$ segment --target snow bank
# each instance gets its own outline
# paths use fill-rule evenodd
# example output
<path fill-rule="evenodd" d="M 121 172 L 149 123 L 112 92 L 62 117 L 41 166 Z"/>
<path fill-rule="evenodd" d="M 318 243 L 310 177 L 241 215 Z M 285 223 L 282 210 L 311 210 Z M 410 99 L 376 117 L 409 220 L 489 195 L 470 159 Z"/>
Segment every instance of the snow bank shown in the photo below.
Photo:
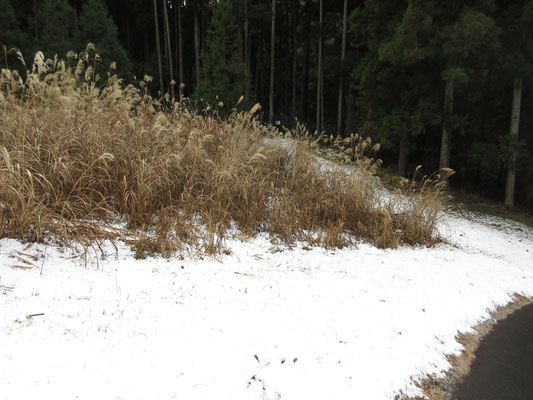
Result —
<path fill-rule="evenodd" d="M 249 242 L 228 241 L 233 254 L 219 259 L 159 259 L 135 260 L 127 246 L 106 249 L 106 257 L 92 255 L 87 261 L 75 251 L 40 245 L 27 246 L 13 240 L 0 240 L 0 399 L 189 399 L 391 399 L 401 391 L 412 396 L 422 394 L 412 381 L 429 374 L 441 375 L 449 366 L 445 355 L 462 350 L 454 336 L 489 317 L 489 311 L 510 301 L 513 292 L 533 297 L 533 232 L 518 224 L 487 217 L 471 220 L 449 215 L 441 228 L 449 243 L 435 248 L 380 250 L 368 245 L 332 251 L 319 248 L 307 249 L 303 244 L 292 249 L 275 246 L 262 235 Z"/>

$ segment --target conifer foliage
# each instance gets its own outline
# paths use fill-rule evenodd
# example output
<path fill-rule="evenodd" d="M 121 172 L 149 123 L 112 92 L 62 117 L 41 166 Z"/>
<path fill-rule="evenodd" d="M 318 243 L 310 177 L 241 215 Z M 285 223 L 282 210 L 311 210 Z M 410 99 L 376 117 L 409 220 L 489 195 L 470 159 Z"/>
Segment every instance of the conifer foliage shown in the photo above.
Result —
<path fill-rule="evenodd" d="M 18 22 L 16 17 L 15 12 L 9 0 L 0 0 L 0 26 L 2 27 L 0 30 L 0 45 L 2 44 L 6 46 L 8 50 L 14 46 L 20 46 L 21 33 Z"/>
<path fill-rule="evenodd" d="M 245 64 L 239 57 L 240 39 L 239 28 L 233 12 L 231 0 L 222 0 L 214 5 L 213 16 L 207 35 L 207 48 L 203 55 L 203 64 L 200 76 L 200 81 L 195 92 L 195 97 L 204 101 L 211 106 L 217 107 L 219 103 L 223 103 L 222 110 L 227 111 L 236 106 L 241 96 L 244 96 L 250 87 L 248 71 Z M 241 103 L 238 105 L 242 108 L 245 104 Z"/>
<path fill-rule="evenodd" d="M 106 4 L 101 0 L 87 0 L 83 7 L 80 17 L 80 34 L 82 43 L 86 44 L 92 42 L 95 46 L 102 59 L 102 70 L 107 69 L 112 62 L 116 62 L 118 70 L 123 74 L 128 74 L 131 68 L 126 51 L 121 44 L 118 38 L 117 28 L 109 14 Z"/>
<path fill-rule="evenodd" d="M 60 57 L 64 57 L 69 51 L 76 50 L 80 47 L 79 36 L 78 22 L 75 10 L 67 0 L 44 0 L 34 3 L 34 8 L 37 42 L 40 49 L 45 51 L 46 55 L 52 57 L 57 54 Z"/>

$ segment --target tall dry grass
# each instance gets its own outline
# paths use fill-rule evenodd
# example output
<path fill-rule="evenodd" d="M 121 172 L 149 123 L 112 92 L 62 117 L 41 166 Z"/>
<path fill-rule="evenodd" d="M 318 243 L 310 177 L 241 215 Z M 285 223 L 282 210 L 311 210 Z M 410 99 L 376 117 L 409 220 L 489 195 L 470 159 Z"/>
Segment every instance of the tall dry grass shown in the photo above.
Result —
<path fill-rule="evenodd" d="M 0 79 L 0 238 L 15 237 L 31 241 L 51 240 L 88 245 L 103 239 L 120 237 L 135 247 L 138 257 L 154 253 L 170 254 L 188 248 L 210 253 L 223 250 L 225 237 L 236 228 L 248 236 L 265 231 L 281 241 L 306 240 L 328 246 L 342 246 L 360 238 L 382 247 L 393 247 L 403 244 L 432 244 L 439 240 L 435 227 L 441 197 L 433 186 L 410 196 L 406 206 L 384 197 L 371 172 L 377 165 L 355 144 L 351 153 L 342 151 L 359 167 L 357 174 L 336 168 L 320 169 L 312 146 L 302 141 L 290 146 L 263 138 L 276 134 L 254 119 L 255 108 L 247 113 L 235 113 L 223 121 L 215 115 L 196 112 L 184 102 L 170 103 L 151 97 L 145 89 L 147 77 L 139 86 L 125 85 L 116 76 L 98 77 L 94 75 L 95 56 L 88 51 L 65 61 L 44 59 L 40 52 L 22 77 L 16 70 L 2 69 Z"/>

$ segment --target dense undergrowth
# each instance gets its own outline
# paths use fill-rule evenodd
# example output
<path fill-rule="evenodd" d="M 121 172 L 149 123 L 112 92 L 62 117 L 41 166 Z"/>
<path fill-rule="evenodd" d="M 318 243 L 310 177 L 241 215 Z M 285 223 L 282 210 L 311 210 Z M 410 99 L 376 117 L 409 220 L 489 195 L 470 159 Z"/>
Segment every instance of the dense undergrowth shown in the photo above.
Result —
<path fill-rule="evenodd" d="M 67 244 L 78 243 L 89 246 L 102 240 L 121 238 L 135 247 L 138 256 L 158 253 L 169 255 L 187 248 L 209 253 L 224 251 L 224 240 L 229 234 L 252 235 L 265 231 L 276 241 L 306 240 L 313 244 L 339 247 L 362 239 L 381 247 L 394 247 L 402 244 L 431 245 L 439 240 L 436 225 L 441 204 L 441 186 L 428 184 L 400 196 L 386 193 L 373 175 L 377 164 L 363 154 L 370 143 L 354 136 L 337 144 L 335 154 L 344 161 L 353 164 L 352 168 L 322 168 L 315 148 L 318 142 L 302 129 L 288 133 L 301 139 L 290 143 L 264 139 L 278 134 L 262 125 L 253 117 L 256 108 L 247 113 L 235 113 L 221 119 L 215 113 L 197 112 L 184 102 L 167 103 L 147 95 L 144 84 L 125 87 L 115 75 L 107 75 L 105 84 L 93 74 L 95 57 L 86 52 L 68 61 L 46 60 L 38 53 L 32 66 L 23 73 L 3 68 L 0 79 L 0 236 L 30 241 L 56 241 Z"/>

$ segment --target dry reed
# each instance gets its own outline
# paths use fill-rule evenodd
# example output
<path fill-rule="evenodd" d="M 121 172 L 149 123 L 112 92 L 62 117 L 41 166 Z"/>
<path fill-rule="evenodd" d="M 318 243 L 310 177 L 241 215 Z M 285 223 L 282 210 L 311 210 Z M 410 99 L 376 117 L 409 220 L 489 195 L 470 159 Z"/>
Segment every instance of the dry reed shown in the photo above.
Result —
<path fill-rule="evenodd" d="M 223 251 L 225 239 L 234 227 L 246 235 L 265 232 L 282 241 L 307 240 L 312 243 L 339 247 L 362 239 L 382 247 L 393 247 L 403 244 L 431 245 L 439 240 L 436 225 L 441 198 L 439 189 L 430 184 L 422 190 L 413 190 L 407 203 L 384 198 L 372 174 L 380 164 L 364 154 L 372 144 L 352 135 L 338 151 L 343 161 L 356 164 L 358 173 L 338 169 L 320 170 L 314 150 L 318 143 L 301 141 L 291 146 L 263 139 L 276 133 L 260 124 L 253 116 L 257 108 L 221 119 L 214 114 L 196 112 L 184 102 L 172 103 L 152 98 L 146 91 L 147 78 L 137 86 L 125 85 L 111 73 L 103 78 L 94 75 L 95 56 L 89 50 L 79 55 L 71 54 L 69 60 L 46 60 L 38 52 L 31 67 L 22 71 L 3 69 L 0 78 L 0 237 L 14 237 L 29 241 L 56 240 L 68 244 L 73 241 L 87 245 L 95 241 L 121 237 L 135 248 L 139 257 L 158 253 L 169 255 L 186 248 L 211 253 Z M 291 135 L 309 135 L 300 128 Z M 109 228 L 124 223 L 124 229 Z"/>

